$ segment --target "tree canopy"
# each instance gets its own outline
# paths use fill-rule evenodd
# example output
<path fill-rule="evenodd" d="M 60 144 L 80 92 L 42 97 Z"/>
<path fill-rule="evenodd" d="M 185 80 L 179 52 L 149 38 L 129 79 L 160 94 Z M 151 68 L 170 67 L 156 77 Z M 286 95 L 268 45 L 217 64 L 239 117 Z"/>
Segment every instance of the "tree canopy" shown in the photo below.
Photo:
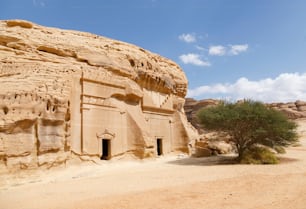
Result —
<path fill-rule="evenodd" d="M 216 106 L 201 109 L 198 113 L 198 118 L 201 124 L 208 130 L 220 131 L 225 132 L 229 135 L 230 139 L 236 146 L 238 154 L 238 159 L 241 160 L 246 151 L 250 151 L 254 146 L 263 145 L 275 149 L 278 147 L 285 147 L 297 141 L 297 137 L 296 130 L 297 126 L 295 122 L 291 121 L 281 112 L 265 106 L 263 103 L 249 100 L 235 103 L 222 102 Z"/>

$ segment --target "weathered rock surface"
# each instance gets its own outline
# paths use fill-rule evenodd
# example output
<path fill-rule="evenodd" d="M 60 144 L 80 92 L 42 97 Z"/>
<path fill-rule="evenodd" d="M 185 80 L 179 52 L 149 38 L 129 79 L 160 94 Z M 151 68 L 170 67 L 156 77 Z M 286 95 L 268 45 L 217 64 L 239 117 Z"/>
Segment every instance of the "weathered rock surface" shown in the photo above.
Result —
<path fill-rule="evenodd" d="M 306 102 L 297 100 L 299 101 L 287 103 L 275 103 L 267 104 L 267 106 L 274 108 L 281 111 L 282 112 L 288 116 L 288 118 L 296 120 L 297 119 L 302 118 L 306 118 Z"/>
<path fill-rule="evenodd" d="M 189 139 L 197 136 L 197 132 L 192 129 L 185 116 L 183 109 L 187 87 L 187 80 L 184 73 L 177 64 L 165 58 L 133 45 L 88 33 L 45 27 L 29 22 L 21 20 L 0 21 L 0 167 L 10 170 L 51 166 L 64 163 L 73 156 L 86 156 L 107 159 L 129 153 L 141 158 L 159 155 L 178 150 L 187 152 Z"/>
<path fill-rule="evenodd" d="M 187 118 L 190 123 L 198 130 L 200 134 L 202 134 L 206 132 L 198 121 L 197 117 L 197 113 L 200 109 L 217 105 L 219 102 L 219 100 L 209 99 L 200 100 L 196 100 L 191 98 L 186 98 L 185 104 L 184 107 Z"/>

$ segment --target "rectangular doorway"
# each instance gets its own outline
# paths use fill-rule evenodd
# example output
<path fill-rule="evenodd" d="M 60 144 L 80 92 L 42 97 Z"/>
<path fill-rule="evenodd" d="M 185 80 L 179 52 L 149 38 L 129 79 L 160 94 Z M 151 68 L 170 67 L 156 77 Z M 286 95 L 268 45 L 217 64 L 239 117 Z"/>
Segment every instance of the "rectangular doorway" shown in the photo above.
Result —
<path fill-rule="evenodd" d="M 157 149 L 157 155 L 160 156 L 163 154 L 162 139 L 161 138 L 157 138 L 157 145 L 156 143 L 157 147 L 156 146 Z"/>
<path fill-rule="evenodd" d="M 110 159 L 110 150 L 111 146 L 110 142 L 112 142 L 108 139 L 102 139 L 102 151 L 101 158 L 99 159 L 104 160 L 106 160 Z"/>

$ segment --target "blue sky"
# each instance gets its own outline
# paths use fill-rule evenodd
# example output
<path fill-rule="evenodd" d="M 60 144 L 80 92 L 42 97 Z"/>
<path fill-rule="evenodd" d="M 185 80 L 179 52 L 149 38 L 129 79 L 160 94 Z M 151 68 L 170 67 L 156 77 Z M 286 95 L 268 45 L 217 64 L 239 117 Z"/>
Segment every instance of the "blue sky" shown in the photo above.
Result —
<path fill-rule="evenodd" d="M 302 0 L 85 0 L 0 0 L 0 19 L 25 19 L 42 25 L 89 32 L 131 43 L 171 59 L 180 65 L 185 72 L 189 81 L 189 87 L 188 96 L 198 99 L 210 98 L 233 99 L 247 98 L 269 102 L 280 101 L 285 102 L 298 100 L 306 100 L 306 1 Z"/>

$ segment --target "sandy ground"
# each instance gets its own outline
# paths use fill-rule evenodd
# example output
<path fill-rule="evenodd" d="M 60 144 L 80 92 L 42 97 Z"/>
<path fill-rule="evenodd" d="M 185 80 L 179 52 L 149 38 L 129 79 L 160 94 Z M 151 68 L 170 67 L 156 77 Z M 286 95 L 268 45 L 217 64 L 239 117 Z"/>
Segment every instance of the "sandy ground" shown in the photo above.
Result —
<path fill-rule="evenodd" d="M 224 157 L 194 158 L 181 158 L 177 156 L 162 157 L 154 160 L 103 162 L 99 165 L 92 165 L 72 166 L 66 169 L 62 169 L 36 172 L 25 178 L 21 174 L 16 178 L 1 176 L 0 182 L 0 209 L 7 209 L 69 208 L 80 209 L 86 208 L 97 209 L 154 209 L 205 209 L 286 209 L 306 209 L 306 140 L 302 140 L 302 146 L 289 148 L 286 155 L 282 155 L 282 163 L 275 165 L 231 165 L 224 163 Z"/>

